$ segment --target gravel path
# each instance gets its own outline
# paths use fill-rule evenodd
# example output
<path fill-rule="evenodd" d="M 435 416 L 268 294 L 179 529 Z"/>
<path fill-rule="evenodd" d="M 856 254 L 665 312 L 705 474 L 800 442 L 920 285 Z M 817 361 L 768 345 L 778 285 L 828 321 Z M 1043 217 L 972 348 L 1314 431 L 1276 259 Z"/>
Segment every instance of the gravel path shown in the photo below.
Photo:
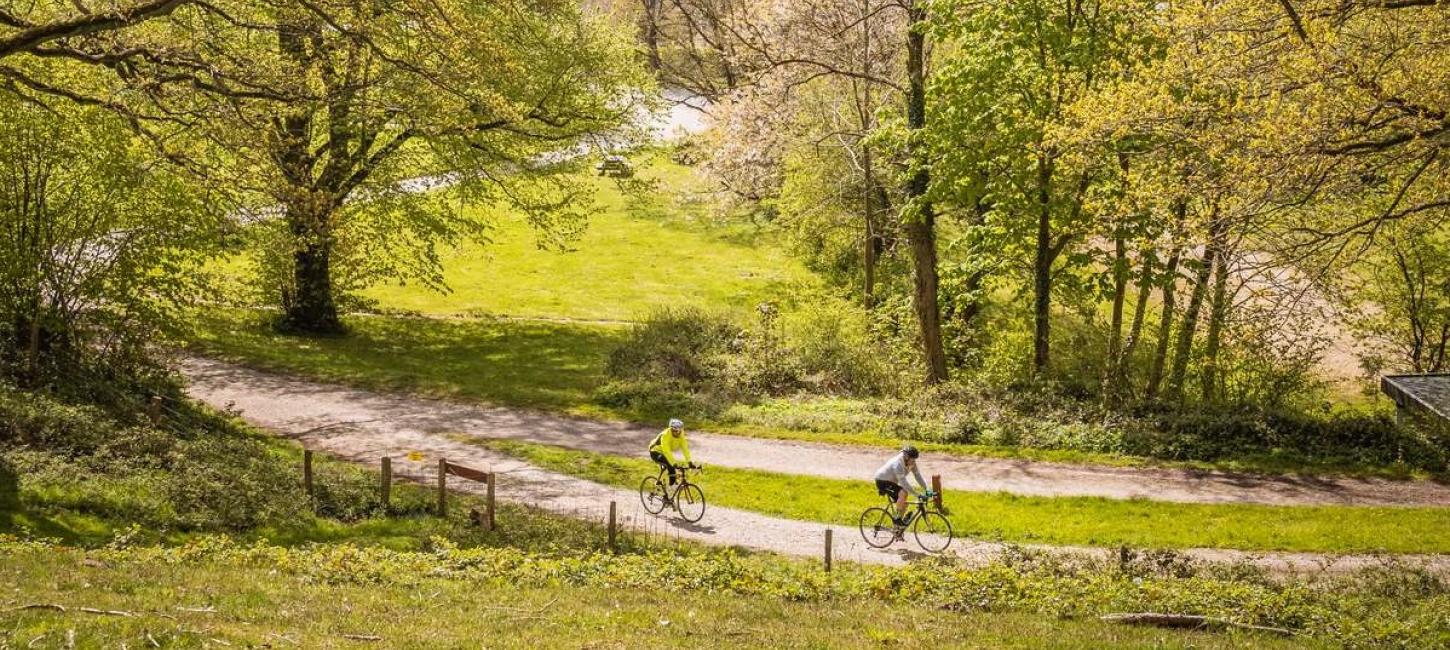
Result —
<path fill-rule="evenodd" d="M 304 381 L 221 362 L 192 358 L 180 367 L 193 381 L 192 393 L 216 406 L 233 402 L 247 414 L 269 413 L 266 426 L 287 432 L 341 422 L 380 420 L 394 429 L 469 434 L 564 446 L 594 452 L 638 456 L 658 429 L 617 422 L 602 422 L 519 409 L 481 406 L 396 394 L 370 392 Z M 941 474 L 945 490 L 1006 492 L 1042 496 L 1096 496 L 1121 499 L 1135 498 L 1190 503 L 1251 503 L 1281 505 L 1317 505 L 1450 506 L 1450 486 L 1432 482 L 1339 477 L 1279 476 L 1179 469 L 1110 467 L 928 454 L 923 461 L 924 474 Z M 705 464 L 859 480 L 869 479 L 890 452 L 871 448 L 695 433 L 690 438 L 695 457 Z"/>
<path fill-rule="evenodd" d="M 498 496 L 505 500 L 540 506 L 557 513 L 600 519 L 611 501 L 618 502 L 621 525 L 661 536 L 808 557 L 820 557 L 825 529 L 835 528 L 835 559 L 874 564 L 899 564 L 919 555 L 904 543 L 882 552 L 867 547 L 852 528 L 776 518 L 746 511 L 711 507 L 699 525 L 643 513 L 635 491 L 610 487 L 541 469 L 492 450 L 458 441 L 447 434 L 459 432 L 482 433 L 550 431 L 541 437 L 518 438 L 557 443 L 556 436 L 579 436 L 579 447 L 606 450 L 623 440 L 636 449 L 642 431 L 625 425 L 587 422 L 529 412 L 467 406 L 449 402 L 376 393 L 276 375 L 209 360 L 188 359 L 180 367 L 191 380 L 192 396 L 215 407 L 237 409 L 248 421 L 299 440 L 306 447 L 360 462 L 375 463 L 381 456 L 393 457 L 396 474 L 432 481 L 438 458 L 499 473 Z M 1379 558 L 1364 556 L 1335 557 L 1292 553 L 1256 553 L 1196 548 L 1185 553 L 1205 561 L 1246 561 L 1280 571 L 1352 570 L 1383 561 Z M 949 551 L 971 562 L 984 563 L 1001 554 L 1003 544 L 958 539 Z M 1402 556 L 1398 559 L 1450 574 L 1450 556 Z M 701 438 L 700 455 L 713 454 L 727 438 L 714 436 Z M 1105 554 L 1110 550 L 1072 547 L 1036 547 L 1058 552 Z M 481 486 L 453 478 L 451 487 L 474 492 Z M 771 442 L 767 449 L 785 449 L 790 456 L 798 450 Z M 420 452 L 424 459 L 415 463 L 404 457 L 411 452 Z"/>

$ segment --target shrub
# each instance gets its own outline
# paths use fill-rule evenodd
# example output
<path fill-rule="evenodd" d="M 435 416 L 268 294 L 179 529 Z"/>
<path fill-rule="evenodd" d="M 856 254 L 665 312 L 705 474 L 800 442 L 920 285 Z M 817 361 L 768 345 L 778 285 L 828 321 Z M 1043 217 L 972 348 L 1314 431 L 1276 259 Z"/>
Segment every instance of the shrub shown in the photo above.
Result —
<path fill-rule="evenodd" d="M 607 364 L 607 372 L 614 378 L 657 382 L 673 380 L 688 383 L 696 383 L 717 375 L 722 362 L 720 357 L 727 352 L 739 336 L 739 330 L 723 316 L 695 308 L 667 308 L 653 312 L 640 324 L 632 329 L 626 340 L 612 352 Z"/>
<path fill-rule="evenodd" d="M 176 526 L 189 530 L 246 530 L 269 522 L 295 519 L 303 510 L 296 496 L 296 479 L 293 472 L 270 455 L 261 441 L 235 436 L 214 436 L 183 443 L 178 446 L 165 481 L 164 492 L 176 511 Z"/>

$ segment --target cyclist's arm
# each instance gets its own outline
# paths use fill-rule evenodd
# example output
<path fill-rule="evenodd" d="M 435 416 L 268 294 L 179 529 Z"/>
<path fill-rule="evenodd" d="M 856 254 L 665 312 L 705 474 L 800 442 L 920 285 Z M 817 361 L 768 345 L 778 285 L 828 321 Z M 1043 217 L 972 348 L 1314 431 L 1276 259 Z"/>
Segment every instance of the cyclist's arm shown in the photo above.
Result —
<path fill-rule="evenodd" d="M 919 468 L 920 467 L 912 467 L 912 472 L 917 482 L 921 487 L 923 492 L 929 492 L 930 489 L 926 481 L 924 480 Z M 922 496 L 922 494 L 918 494 L 917 496 Z"/>
<path fill-rule="evenodd" d="M 678 440 L 679 448 L 683 456 L 686 465 L 693 465 L 689 449 L 688 441 L 686 437 L 682 435 Z"/>

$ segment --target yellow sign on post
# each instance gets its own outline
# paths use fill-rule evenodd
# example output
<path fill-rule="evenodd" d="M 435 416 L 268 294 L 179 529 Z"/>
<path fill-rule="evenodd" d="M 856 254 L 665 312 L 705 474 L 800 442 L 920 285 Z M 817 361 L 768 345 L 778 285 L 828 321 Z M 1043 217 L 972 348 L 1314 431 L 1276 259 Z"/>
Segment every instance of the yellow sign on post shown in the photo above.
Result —
<path fill-rule="evenodd" d="M 421 452 L 415 451 L 410 451 L 407 455 L 408 460 L 415 462 L 419 462 L 423 460 L 424 456 Z"/>

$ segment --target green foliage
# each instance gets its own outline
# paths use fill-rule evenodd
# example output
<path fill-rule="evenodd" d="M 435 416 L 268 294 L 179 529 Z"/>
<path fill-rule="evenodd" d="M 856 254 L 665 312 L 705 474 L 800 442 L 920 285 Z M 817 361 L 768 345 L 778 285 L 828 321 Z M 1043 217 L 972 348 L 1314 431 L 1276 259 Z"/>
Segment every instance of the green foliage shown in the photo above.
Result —
<path fill-rule="evenodd" d="M 297 516 L 300 503 L 290 494 L 295 488 L 294 473 L 271 454 L 260 438 L 240 433 L 223 419 L 198 413 L 186 418 L 188 426 L 164 431 L 150 426 L 119 421 L 93 405 L 69 405 L 41 395 L 15 392 L 0 395 L 0 449 L 19 481 L 21 501 L 61 507 L 107 519 L 118 519 L 142 524 L 154 529 L 236 531 Z"/>
<path fill-rule="evenodd" d="M 741 334 L 737 327 L 726 317 L 693 308 L 665 308 L 651 313 L 638 325 L 630 329 L 628 336 L 610 355 L 606 369 L 614 377 L 679 382 L 683 384 L 695 384 L 719 373 L 720 356 L 728 353 Z"/>
<path fill-rule="evenodd" d="M 158 331 L 174 328 L 177 307 L 201 294 L 194 273 L 214 234 L 215 215 L 195 188 L 138 142 L 123 120 L 103 110 L 58 101 L 53 107 L 0 91 L 0 375 L 23 376 L 33 387 L 54 380 L 62 382 L 95 366 L 113 364 L 133 366 L 146 355 L 145 346 Z"/>

